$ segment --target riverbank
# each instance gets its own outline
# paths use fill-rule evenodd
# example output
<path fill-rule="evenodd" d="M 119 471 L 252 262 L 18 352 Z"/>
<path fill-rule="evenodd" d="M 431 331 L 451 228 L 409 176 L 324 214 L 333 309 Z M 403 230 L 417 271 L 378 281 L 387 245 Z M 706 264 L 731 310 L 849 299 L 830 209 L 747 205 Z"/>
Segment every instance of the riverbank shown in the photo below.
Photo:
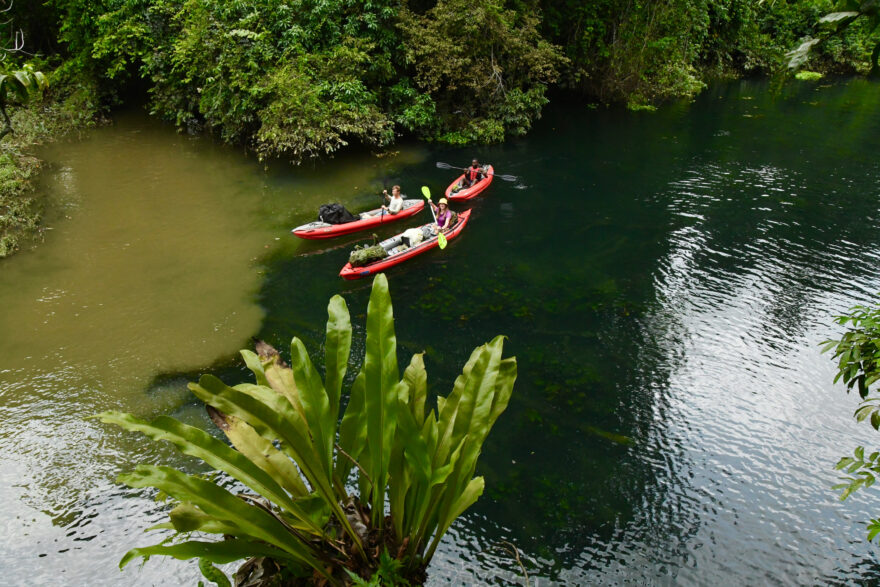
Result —
<path fill-rule="evenodd" d="M 42 198 L 35 188 L 34 180 L 43 162 L 33 154 L 35 147 L 93 126 L 101 120 L 98 105 L 91 92 L 84 88 L 79 88 L 65 95 L 48 94 L 24 107 L 13 110 L 10 115 L 14 132 L 0 141 L 0 259 L 5 258 L 40 239 L 43 231 L 41 220 L 44 211 Z"/>

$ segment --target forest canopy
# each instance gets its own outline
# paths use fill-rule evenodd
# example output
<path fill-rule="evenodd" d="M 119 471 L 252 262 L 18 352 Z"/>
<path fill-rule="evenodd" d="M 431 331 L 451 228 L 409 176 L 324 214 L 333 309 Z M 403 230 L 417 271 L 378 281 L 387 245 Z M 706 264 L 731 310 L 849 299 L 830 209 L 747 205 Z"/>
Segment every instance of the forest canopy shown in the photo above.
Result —
<path fill-rule="evenodd" d="M 46 71 L 54 69 L 53 91 L 88 88 L 96 105 L 110 105 L 146 92 L 151 112 L 188 131 L 208 131 L 229 142 L 247 145 L 262 157 L 283 156 L 295 161 L 331 153 L 352 142 L 382 148 L 403 134 L 455 144 L 496 142 L 527 132 L 548 102 L 550 92 L 577 95 L 585 104 L 624 103 L 635 109 L 649 108 L 662 100 L 692 96 L 715 77 L 770 73 L 784 67 L 784 54 L 813 31 L 818 18 L 837 7 L 827 0 L 665 0 L 657 3 L 640 0 L 154 0 L 51 0 L 35 8 L 14 4 L 9 14 L 28 42 L 27 50 Z M 866 26 L 852 26 L 814 51 L 808 67 L 823 72 L 853 73 L 871 70 L 872 31 Z"/>

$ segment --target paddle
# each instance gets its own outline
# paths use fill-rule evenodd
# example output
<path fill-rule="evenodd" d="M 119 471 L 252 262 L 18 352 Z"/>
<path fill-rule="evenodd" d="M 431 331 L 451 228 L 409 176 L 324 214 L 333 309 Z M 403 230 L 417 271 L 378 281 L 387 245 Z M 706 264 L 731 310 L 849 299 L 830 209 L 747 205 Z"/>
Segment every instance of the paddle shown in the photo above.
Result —
<path fill-rule="evenodd" d="M 387 190 L 387 186 L 388 182 L 387 177 L 383 177 L 383 184 L 384 188 L 380 198 L 382 202 L 381 206 L 380 225 L 384 220 L 385 208 L 386 204 Z"/>
<path fill-rule="evenodd" d="M 437 218 L 432 205 L 431 204 L 431 196 L 429 188 L 423 185 L 421 189 L 423 194 L 429 202 L 429 206 L 430 208 L 436 224 L 437 224 Z M 438 244 L 440 249 L 444 249 L 447 244 L 447 240 L 440 227 L 438 225 Z"/>
<path fill-rule="evenodd" d="M 497 177 L 505 181 L 513 182 L 518 181 L 518 177 L 511 175 L 502 175 L 491 173 L 487 173 L 483 172 L 487 175 L 492 175 Z M 454 169 L 467 171 L 467 168 L 456 167 L 442 162 L 437 162 L 436 166 L 441 169 Z"/>

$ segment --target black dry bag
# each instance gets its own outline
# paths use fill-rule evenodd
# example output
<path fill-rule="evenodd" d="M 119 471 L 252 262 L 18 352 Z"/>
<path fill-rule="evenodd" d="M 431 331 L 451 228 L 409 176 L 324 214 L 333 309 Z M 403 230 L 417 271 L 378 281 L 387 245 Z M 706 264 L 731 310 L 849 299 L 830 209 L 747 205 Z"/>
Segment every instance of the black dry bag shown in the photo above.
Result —
<path fill-rule="evenodd" d="M 319 209 L 318 220 L 330 224 L 343 224 L 359 220 L 359 217 L 354 215 L 343 206 L 337 203 L 333 203 L 322 205 Z"/>

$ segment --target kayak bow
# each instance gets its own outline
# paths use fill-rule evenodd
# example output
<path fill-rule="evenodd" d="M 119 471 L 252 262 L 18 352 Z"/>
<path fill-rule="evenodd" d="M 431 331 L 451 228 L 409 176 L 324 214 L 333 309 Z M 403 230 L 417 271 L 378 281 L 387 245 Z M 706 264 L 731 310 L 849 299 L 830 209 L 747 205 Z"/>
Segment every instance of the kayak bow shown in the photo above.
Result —
<path fill-rule="evenodd" d="M 465 176 L 463 174 L 460 176 L 449 185 L 445 192 L 447 199 L 452 200 L 468 200 L 473 198 L 486 189 L 491 183 L 494 176 L 494 169 L 492 165 L 483 165 L 484 178 L 478 181 L 472 186 L 453 193 L 453 190 Z"/>

